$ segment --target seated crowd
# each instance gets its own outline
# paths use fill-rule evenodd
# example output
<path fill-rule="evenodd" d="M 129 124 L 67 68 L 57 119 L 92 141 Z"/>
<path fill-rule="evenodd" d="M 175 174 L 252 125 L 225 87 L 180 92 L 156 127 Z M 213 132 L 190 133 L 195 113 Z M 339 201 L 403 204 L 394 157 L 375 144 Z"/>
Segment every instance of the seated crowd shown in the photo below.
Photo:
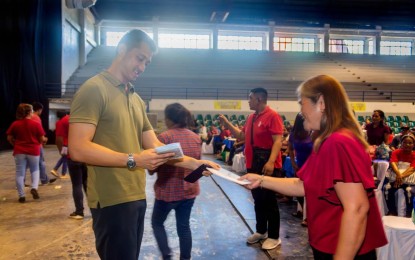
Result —
<path fill-rule="evenodd" d="M 374 171 L 377 172 L 377 163 L 379 160 L 388 161 L 389 165 L 388 173 L 384 182 L 383 190 L 387 204 L 388 214 L 405 217 L 410 217 L 413 207 L 412 199 L 415 194 L 415 154 L 414 150 L 415 148 L 415 127 L 411 129 L 407 124 L 409 122 L 399 121 L 399 132 L 391 128 L 388 123 L 385 113 L 381 110 L 374 110 L 372 117 L 368 118 L 361 122 L 363 131 L 370 146 L 369 151 L 374 162 Z M 203 142 L 212 146 L 212 150 L 217 159 L 223 160 L 227 165 L 232 165 L 234 154 L 244 153 L 244 141 L 236 139 L 226 127 L 219 124 L 211 124 L 207 127 L 201 122 L 195 120 L 196 126 L 195 132 L 199 134 Z M 286 177 L 294 177 L 298 167 L 297 162 L 297 154 L 295 142 L 292 138 L 295 133 L 289 123 L 284 125 L 284 137 L 282 140 L 283 144 L 281 149 Z M 298 198 L 299 203 L 298 212 L 293 213 L 294 216 L 303 217 L 303 198 Z M 238 124 L 238 121 L 232 121 L 234 125 L 242 129 L 244 125 Z M 215 117 L 212 121 L 216 122 Z"/>
<path fill-rule="evenodd" d="M 389 215 L 396 215 L 402 217 L 410 217 L 413 207 L 412 199 L 415 194 L 415 145 L 414 128 L 411 129 L 406 123 L 400 121 L 400 132 L 395 134 L 391 129 L 386 122 L 386 118 L 384 112 L 380 110 L 374 110 L 371 121 L 369 121 L 362 127 L 366 131 L 368 144 L 371 145 L 370 153 L 373 159 L 375 174 L 377 171 L 377 163 L 380 161 L 388 161 L 389 165 L 383 185 L 382 190 L 385 197 L 387 209 Z"/>

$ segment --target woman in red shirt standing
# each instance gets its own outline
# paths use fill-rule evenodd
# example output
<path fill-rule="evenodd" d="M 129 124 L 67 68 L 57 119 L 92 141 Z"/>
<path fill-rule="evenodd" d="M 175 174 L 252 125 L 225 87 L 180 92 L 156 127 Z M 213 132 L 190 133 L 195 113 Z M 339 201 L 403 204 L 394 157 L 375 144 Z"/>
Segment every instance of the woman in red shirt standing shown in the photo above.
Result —
<path fill-rule="evenodd" d="M 13 155 L 15 159 L 16 167 L 16 182 L 19 198 L 18 200 L 21 204 L 25 202 L 24 181 L 27 165 L 31 173 L 31 193 L 34 199 L 40 199 L 37 189 L 39 184 L 39 167 L 40 147 L 44 139 L 45 133 L 41 125 L 30 119 L 33 113 L 33 109 L 32 105 L 23 103 L 18 106 L 16 114 L 17 120 L 11 125 L 7 131 L 7 140 L 14 146 Z"/>
<path fill-rule="evenodd" d="M 157 171 L 157 179 L 154 186 L 155 194 L 155 200 L 152 218 L 152 226 L 157 243 L 162 255 L 163 259 L 173 259 L 171 250 L 168 245 L 168 241 L 164 223 L 170 211 L 175 210 L 177 233 L 179 237 L 180 247 L 180 259 L 191 259 L 192 240 L 192 236 L 189 223 L 191 211 L 196 197 L 200 192 L 199 182 L 192 183 L 184 181 L 184 177 L 191 173 L 191 170 L 166 164 L 159 167 Z M 180 142 L 184 155 L 197 159 L 201 158 L 201 141 L 200 137 L 189 129 L 189 125 L 192 121 L 191 113 L 179 103 L 169 104 L 165 109 L 165 122 L 168 130 L 160 134 L 158 138 L 162 143 L 167 144 Z"/>
<path fill-rule="evenodd" d="M 297 174 L 299 178 L 276 178 L 254 174 L 248 174 L 240 178 L 252 181 L 248 188 L 254 188 L 260 186 L 291 196 L 305 196 L 309 206 L 307 213 L 309 240 L 315 259 L 376 259 L 375 249 L 387 243 L 376 199 L 374 193 L 375 186 L 371 170 L 371 160 L 367 151 L 368 145 L 364 138 L 359 125 L 351 110 L 346 92 L 341 84 L 335 79 L 326 75 L 321 75 L 312 78 L 301 84 L 297 90 L 302 114 L 305 120 L 304 125 L 306 130 L 318 131 L 313 148 L 313 152 Z"/>

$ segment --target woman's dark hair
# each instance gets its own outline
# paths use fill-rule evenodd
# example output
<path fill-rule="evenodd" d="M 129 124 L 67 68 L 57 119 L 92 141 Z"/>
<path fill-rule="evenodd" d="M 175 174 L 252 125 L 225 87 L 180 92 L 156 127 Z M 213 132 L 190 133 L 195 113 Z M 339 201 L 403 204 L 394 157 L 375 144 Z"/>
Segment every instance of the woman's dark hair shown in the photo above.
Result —
<path fill-rule="evenodd" d="M 178 103 L 174 103 L 166 106 L 165 111 L 165 118 L 169 120 L 175 125 L 180 128 L 189 128 L 195 126 L 193 125 L 194 123 L 193 118 L 191 112 L 182 105 Z"/>
<path fill-rule="evenodd" d="M 381 110 L 374 110 L 373 113 L 378 113 L 381 119 L 381 123 L 380 121 L 379 126 L 383 127 L 385 124 L 385 113 Z"/>
<path fill-rule="evenodd" d="M 292 126 L 291 133 L 293 136 L 294 140 L 303 140 L 307 138 L 309 136 L 310 132 L 304 129 L 304 118 L 301 113 L 298 113 L 296 116 L 293 127 Z"/>

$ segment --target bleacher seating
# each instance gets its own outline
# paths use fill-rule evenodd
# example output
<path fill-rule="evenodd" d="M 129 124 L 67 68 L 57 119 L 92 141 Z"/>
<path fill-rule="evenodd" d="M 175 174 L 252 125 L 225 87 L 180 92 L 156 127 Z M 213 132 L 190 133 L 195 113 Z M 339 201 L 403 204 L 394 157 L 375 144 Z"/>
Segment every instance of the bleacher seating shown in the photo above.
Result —
<path fill-rule="evenodd" d="M 247 100 L 250 89 L 254 86 L 261 86 L 269 90 L 270 99 L 297 100 L 295 90 L 300 83 L 310 77 L 320 74 L 329 74 L 341 81 L 347 90 L 351 100 L 362 100 L 363 92 L 365 101 L 393 101 L 411 100 L 414 94 L 413 90 L 415 86 L 415 61 L 412 57 L 338 54 L 329 53 L 271 52 L 224 50 L 165 49 L 164 49 L 160 49 L 159 53 L 154 57 L 151 65 L 147 67 L 146 71 L 136 82 L 138 93 L 145 99 L 178 99 L 182 98 L 195 99 L 230 99 Z M 115 54 L 115 47 L 99 46 L 88 55 L 87 63 L 76 71 L 68 81 L 66 87 L 71 86 L 75 89 L 66 93 L 69 99 L 78 86 L 86 80 L 109 66 Z M 408 90 L 413 93 L 408 95 Z"/>

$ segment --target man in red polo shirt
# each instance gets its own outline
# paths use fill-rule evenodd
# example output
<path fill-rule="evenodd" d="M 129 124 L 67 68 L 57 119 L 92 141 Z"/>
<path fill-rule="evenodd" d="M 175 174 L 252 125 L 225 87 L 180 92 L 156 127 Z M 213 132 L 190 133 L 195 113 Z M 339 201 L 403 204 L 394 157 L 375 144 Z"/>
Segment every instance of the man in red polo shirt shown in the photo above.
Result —
<path fill-rule="evenodd" d="M 234 126 L 222 115 L 219 116 L 221 123 L 225 125 L 237 139 L 245 140 L 245 145 L 246 167 L 248 172 L 277 177 L 281 176 L 282 163 L 280 150 L 282 143 L 283 125 L 282 120 L 278 113 L 270 108 L 267 104 L 267 91 L 262 88 L 255 88 L 250 91 L 249 98 L 249 103 L 250 109 L 256 111 L 249 116 L 244 126 L 241 130 Z M 268 250 L 273 249 L 282 243 L 279 238 L 280 220 L 278 205 L 276 199 L 275 192 L 260 187 L 252 190 L 252 194 L 255 202 L 256 226 L 256 232 L 247 239 L 247 243 L 252 244 L 265 239 L 262 248 Z"/>

